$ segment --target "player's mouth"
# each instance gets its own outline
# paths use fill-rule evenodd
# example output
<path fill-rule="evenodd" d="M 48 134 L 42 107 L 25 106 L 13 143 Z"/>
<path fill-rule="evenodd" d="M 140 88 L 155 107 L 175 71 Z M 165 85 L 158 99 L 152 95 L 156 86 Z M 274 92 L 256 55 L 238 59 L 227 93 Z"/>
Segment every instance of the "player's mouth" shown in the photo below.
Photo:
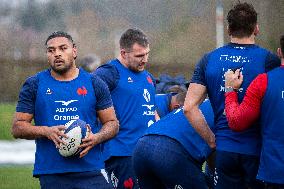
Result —
<path fill-rule="evenodd" d="M 138 66 L 138 67 L 143 69 L 145 67 L 146 63 L 140 63 Z"/>
<path fill-rule="evenodd" d="M 54 64 L 59 65 L 64 64 L 66 62 L 64 60 L 60 59 L 56 59 L 55 61 L 54 59 Z"/>

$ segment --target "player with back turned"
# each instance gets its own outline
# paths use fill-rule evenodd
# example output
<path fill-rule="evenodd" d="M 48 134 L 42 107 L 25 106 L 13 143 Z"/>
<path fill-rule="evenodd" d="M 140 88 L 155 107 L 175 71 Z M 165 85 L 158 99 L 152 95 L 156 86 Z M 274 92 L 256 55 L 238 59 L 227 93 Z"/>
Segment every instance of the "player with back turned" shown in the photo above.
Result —
<path fill-rule="evenodd" d="M 280 48 L 278 48 L 278 55 L 281 59 L 281 65 L 280 67 L 269 72 L 258 75 L 249 86 L 243 101 L 239 104 L 238 99 L 238 95 L 235 90 L 226 93 L 226 101 L 225 108 L 230 128 L 237 132 L 243 131 L 247 129 L 260 118 L 260 121 L 262 133 L 262 148 L 260 160 L 260 165 L 258 171 L 257 178 L 265 182 L 266 184 L 266 189 L 284 189 L 284 142 L 283 136 L 284 132 L 284 103 L 283 99 L 284 85 L 284 35 L 282 35 L 280 39 Z M 225 86 L 237 89 L 241 86 L 244 77 L 238 69 L 235 73 L 231 71 L 226 72 L 225 79 L 226 79 Z"/>
<path fill-rule="evenodd" d="M 227 14 L 228 28 L 228 33 L 230 37 L 230 43 L 204 55 L 196 67 L 188 91 L 184 108 L 185 114 L 191 124 L 213 149 L 216 147 L 215 176 L 215 188 L 219 189 L 232 188 L 243 189 L 247 188 L 256 189 L 262 189 L 264 184 L 256 180 L 256 176 L 259 163 L 259 158 L 261 146 L 261 137 L 257 122 L 244 132 L 235 132 L 229 129 L 224 109 L 224 95 L 225 91 L 234 90 L 231 88 L 225 88 L 224 75 L 226 71 L 231 70 L 240 69 L 244 75 L 244 81 L 241 87 L 238 91 L 240 102 L 243 98 L 246 90 L 250 83 L 258 74 L 266 72 L 280 65 L 280 61 L 278 57 L 267 50 L 255 44 L 255 36 L 259 33 L 259 28 L 257 22 L 257 14 L 254 8 L 251 4 L 238 2 Z M 215 116 L 216 132 L 215 136 L 209 128 L 202 114 L 199 110 L 199 104 L 205 99 L 208 94 Z"/>

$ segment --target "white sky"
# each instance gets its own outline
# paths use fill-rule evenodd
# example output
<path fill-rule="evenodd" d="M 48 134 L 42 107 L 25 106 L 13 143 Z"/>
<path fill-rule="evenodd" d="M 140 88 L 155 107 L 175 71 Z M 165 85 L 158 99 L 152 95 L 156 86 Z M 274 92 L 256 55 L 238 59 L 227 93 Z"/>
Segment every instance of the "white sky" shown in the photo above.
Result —
<path fill-rule="evenodd" d="M 0 6 L 3 6 L 8 4 L 12 7 L 19 6 L 21 4 L 23 4 L 29 1 L 27 0 L 0 0 L 1 5 Z M 49 1 L 50 0 L 34 0 L 38 2 L 45 3 Z"/>

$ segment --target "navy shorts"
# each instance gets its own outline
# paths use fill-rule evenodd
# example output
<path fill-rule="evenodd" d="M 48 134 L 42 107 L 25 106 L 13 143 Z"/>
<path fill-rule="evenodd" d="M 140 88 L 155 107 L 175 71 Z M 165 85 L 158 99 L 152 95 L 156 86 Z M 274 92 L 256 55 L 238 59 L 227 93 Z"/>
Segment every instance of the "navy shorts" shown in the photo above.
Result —
<path fill-rule="evenodd" d="M 210 170 L 209 166 L 207 165 L 209 164 L 206 164 L 205 169 L 204 175 L 205 175 L 206 182 L 208 186 L 209 189 L 213 189 L 214 187 L 214 171 Z"/>
<path fill-rule="evenodd" d="M 92 171 L 90 172 L 66 173 L 57 174 L 39 175 L 40 185 L 41 185 L 41 189 L 112 189 L 112 186 L 108 180 L 106 175 L 103 175 L 102 171 Z"/>
<path fill-rule="evenodd" d="M 139 189 L 137 181 L 137 178 L 134 172 L 133 166 L 132 157 L 128 156 L 124 156 L 120 157 L 116 156 L 112 156 L 111 158 L 106 161 L 105 162 L 105 168 L 108 175 L 108 178 L 110 178 L 113 188 L 118 189 Z"/>
<path fill-rule="evenodd" d="M 266 183 L 265 185 L 265 189 L 284 189 L 284 184 L 278 184 L 270 183 Z"/>
<path fill-rule="evenodd" d="M 201 168 L 203 163 L 198 162 L 190 156 L 190 155 L 180 143 L 173 139 L 166 136 L 154 135 L 148 135 L 139 139 L 133 154 L 134 169 L 138 178 L 140 189 L 147 189 L 179 188 L 188 189 L 207 189 L 205 178 Z"/>
<path fill-rule="evenodd" d="M 223 151 L 217 150 L 216 153 L 216 157 L 215 166 L 216 166 L 214 175 L 215 189 L 248 189 L 246 188 L 255 189 L 264 189 L 264 183 L 256 179 L 256 177 L 259 165 L 259 157 L 255 156 Z"/>

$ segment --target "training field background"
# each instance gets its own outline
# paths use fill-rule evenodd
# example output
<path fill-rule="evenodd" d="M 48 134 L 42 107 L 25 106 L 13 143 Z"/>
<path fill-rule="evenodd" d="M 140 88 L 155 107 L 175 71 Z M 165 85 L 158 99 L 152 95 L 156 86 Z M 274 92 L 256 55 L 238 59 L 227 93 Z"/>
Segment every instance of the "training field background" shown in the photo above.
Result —
<path fill-rule="evenodd" d="M 216 46 L 216 20 L 224 26 L 219 28 L 224 33 L 223 37 L 224 43 L 229 41 L 226 31 L 226 14 L 238 0 L 117 0 L 82 0 L 0 0 L 0 67 L 0 102 L 15 102 L 20 87 L 27 76 L 35 74 L 37 71 L 47 68 L 44 43 L 48 35 L 54 31 L 59 30 L 66 31 L 72 35 L 78 48 L 78 59 L 76 63 L 80 64 L 82 59 L 90 54 L 96 56 L 103 63 L 116 56 L 118 52 L 118 41 L 121 34 L 129 27 L 139 27 L 148 35 L 151 45 L 148 69 L 157 77 L 162 73 L 168 73 L 172 75 L 183 74 L 188 80 L 191 76 L 195 65 L 205 52 L 213 50 Z M 261 32 L 257 38 L 257 43 L 275 53 L 279 43 L 279 38 L 284 29 L 284 0 L 245 0 L 253 4 L 258 14 L 258 21 Z M 217 5 L 223 7 L 224 14 L 217 16 L 216 11 Z"/>
<path fill-rule="evenodd" d="M 32 177 L 32 169 L 33 169 L 32 165 L 20 165 L 4 164 L 0 164 L 0 188 L 3 189 L 35 189 L 40 188 L 38 180 Z M 11 134 L 10 135 L 10 130 L 13 114 L 15 110 L 15 103 L 0 103 L 0 140 L 13 140 Z M 1 151 L 0 153 L 5 153 L 5 151 Z M 17 154 L 14 155 L 17 156 Z"/>
<path fill-rule="evenodd" d="M 49 34 L 57 30 L 62 30 L 71 34 L 75 41 L 79 52 L 77 62 L 80 66 L 84 57 L 91 55 L 97 57 L 100 65 L 117 56 L 118 48 L 118 40 L 122 32 L 131 27 L 137 27 L 143 30 L 148 35 L 151 45 L 151 50 L 149 62 L 147 69 L 157 78 L 163 73 L 173 76 L 182 75 L 189 80 L 196 64 L 203 54 L 216 48 L 217 41 L 216 36 L 216 22 L 223 23 L 223 39 L 226 44 L 229 40 L 226 31 L 226 14 L 238 0 L 115 0 L 86 0 L 82 1 L 74 0 L 0 0 L 0 120 L 0 146 L 2 141 L 15 142 L 10 133 L 12 119 L 20 88 L 27 77 L 47 67 L 44 42 Z M 260 28 L 260 33 L 256 40 L 257 43 L 273 52 L 278 48 L 280 34 L 284 34 L 284 0 L 247 0 L 246 2 L 252 3 L 258 13 L 258 21 Z M 32 164 L 12 164 L 0 163 L 0 189 L 28 189 L 39 188 L 39 181 L 32 177 Z M 216 14 L 217 7 L 224 12 L 223 16 Z M 0 158 L 6 152 L 0 150 Z"/>

